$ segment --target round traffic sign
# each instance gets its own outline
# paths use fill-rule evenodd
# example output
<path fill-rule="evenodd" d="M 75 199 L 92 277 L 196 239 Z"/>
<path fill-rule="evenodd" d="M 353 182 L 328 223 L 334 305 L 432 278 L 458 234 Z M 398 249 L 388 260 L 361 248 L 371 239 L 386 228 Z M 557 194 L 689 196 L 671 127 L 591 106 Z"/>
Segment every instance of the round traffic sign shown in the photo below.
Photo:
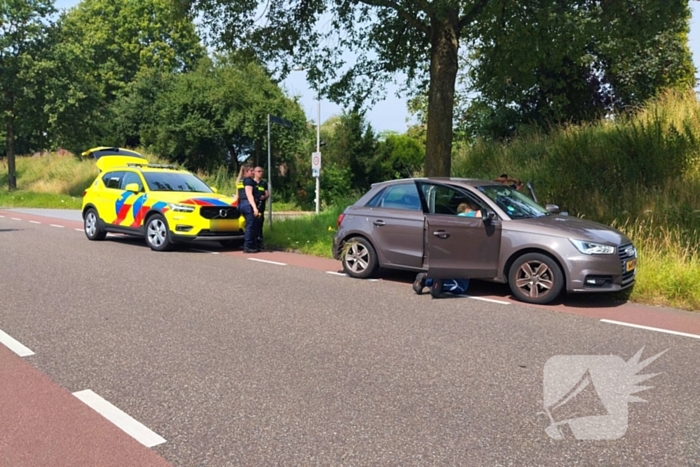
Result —
<path fill-rule="evenodd" d="M 319 165 L 320 161 L 318 156 L 314 156 L 313 159 L 313 165 Z"/>

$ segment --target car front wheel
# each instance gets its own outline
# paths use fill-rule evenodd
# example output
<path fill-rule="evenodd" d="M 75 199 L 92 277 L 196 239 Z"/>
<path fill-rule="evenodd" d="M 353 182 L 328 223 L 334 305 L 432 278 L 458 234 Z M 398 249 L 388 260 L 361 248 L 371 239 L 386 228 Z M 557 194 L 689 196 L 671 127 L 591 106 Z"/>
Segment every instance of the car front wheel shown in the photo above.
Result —
<path fill-rule="evenodd" d="M 92 208 L 89 208 L 84 217 L 84 230 L 86 235 L 89 240 L 103 240 L 106 236 L 106 231 L 101 227 L 99 217 L 96 210 Z"/>
<path fill-rule="evenodd" d="M 172 244 L 169 235 L 167 223 L 161 214 L 155 214 L 148 219 L 146 227 L 146 242 L 152 250 L 159 251 L 165 251 L 171 248 Z"/>
<path fill-rule="evenodd" d="M 536 304 L 548 304 L 555 300 L 560 294 L 564 286 L 564 275 L 558 264 L 550 257 L 540 253 L 528 253 L 516 259 L 509 271 L 509 285 L 516 298 L 524 302 Z"/>
<path fill-rule="evenodd" d="M 344 272 L 350 276 L 356 278 L 369 278 L 375 271 L 378 264 L 377 255 L 372 245 L 364 238 L 355 237 L 350 239 L 344 243 L 341 257 Z"/>

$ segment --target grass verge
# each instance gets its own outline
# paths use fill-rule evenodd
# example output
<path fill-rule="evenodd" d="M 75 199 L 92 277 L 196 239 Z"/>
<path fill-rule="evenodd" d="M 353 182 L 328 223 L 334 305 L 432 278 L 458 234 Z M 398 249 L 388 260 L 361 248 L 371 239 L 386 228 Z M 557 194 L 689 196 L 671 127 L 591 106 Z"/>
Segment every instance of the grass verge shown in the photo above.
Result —
<path fill-rule="evenodd" d="M 65 209 L 80 209 L 82 204 L 82 197 L 76 197 L 63 194 L 45 193 L 40 193 L 25 191 L 17 191 L 9 192 L 6 190 L 0 192 L 0 207 L 11 208 L 16 208 L 20 207 L 27 208 L 42 208 Z"/>
<path fill-rule="evenodd" d="M 266 226 L 264 235 L 266 245 L 288 251 L 296 251 L 301 253 L 324 257 L 332 258 L 332 240 L 337 227 L 337 218 L 345 208 L 344 204 L 342 207 L 333 207 L 318 214 L 310 214 L 305 216 L 275 221 L 271 230 Z"/>

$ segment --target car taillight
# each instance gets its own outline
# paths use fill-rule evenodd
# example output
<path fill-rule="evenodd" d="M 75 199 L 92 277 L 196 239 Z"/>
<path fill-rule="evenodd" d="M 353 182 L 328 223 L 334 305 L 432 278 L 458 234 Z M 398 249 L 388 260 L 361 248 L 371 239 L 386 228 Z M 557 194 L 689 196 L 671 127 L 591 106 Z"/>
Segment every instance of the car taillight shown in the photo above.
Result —
<path fill-rule="evenodd" d="M 340 226 L 345 215 L 344 213 L 341 213 L 338 218 L 337 223 L 337 227 L 340 228 Z"/>

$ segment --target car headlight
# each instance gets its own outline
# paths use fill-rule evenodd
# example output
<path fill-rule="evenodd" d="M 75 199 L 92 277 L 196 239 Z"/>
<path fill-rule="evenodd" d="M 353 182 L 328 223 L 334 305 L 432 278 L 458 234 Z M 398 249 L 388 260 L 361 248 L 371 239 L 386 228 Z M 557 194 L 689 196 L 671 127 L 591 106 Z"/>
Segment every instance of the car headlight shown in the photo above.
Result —
<path fill-rule="evenodd" d="M 194 212 L 195 208 L 194 206 L 179 204 L 173 203 L 169 203 L 169 206 L 172 211 L 177 212 L 182 212 L 189 213 Z"/>
<path fill-rule="evenodd" d="M 615 253 L 615 247 L 613 246 L 580 240 L 570 239 L 571 243 L 583 254 L 598 255 L 607 255 Z"/>

